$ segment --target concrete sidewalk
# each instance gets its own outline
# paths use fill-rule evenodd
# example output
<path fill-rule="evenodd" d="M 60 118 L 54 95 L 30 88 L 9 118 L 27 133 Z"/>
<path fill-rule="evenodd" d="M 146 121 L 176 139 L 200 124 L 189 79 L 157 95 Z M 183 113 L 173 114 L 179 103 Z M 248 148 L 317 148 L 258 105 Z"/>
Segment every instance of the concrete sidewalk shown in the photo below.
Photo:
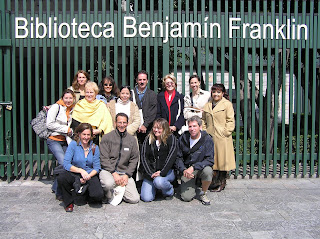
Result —
<path fill-rule="evenodd" d="M 187 203 L 175 198 L 171 201 L 159 200 L 149 203 L 140 202 L 139 204 L 133 205 L 122 203 L 116 207 L 104 204 L 100 207 L 93 207 L 89 205 L 75 206 L 73 213 L 65 213 L 63 204 L 56 200 L 50 189 L 52 181 L 20 180 L 9 183 L 0 181 L 0 213 L 1 217 L 0 230 L 0 238 L 127 238 L 249 238 L 255 238 L 259 239 L 268 238 L 320 238 L 320 179 L 316 178 L 282 179 L 268 179 L 230 179 L 225 190 L 219 193 L 209 192 L 208 196 L 212 201 L 212 206 L 204 206 L 197 200 Z"/>

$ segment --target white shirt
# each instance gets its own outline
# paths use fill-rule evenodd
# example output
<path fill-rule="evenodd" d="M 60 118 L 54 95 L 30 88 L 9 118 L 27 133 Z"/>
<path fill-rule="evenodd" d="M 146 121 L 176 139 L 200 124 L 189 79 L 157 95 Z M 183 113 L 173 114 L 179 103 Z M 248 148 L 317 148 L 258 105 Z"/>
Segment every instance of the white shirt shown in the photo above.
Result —
<path fill-rule="evenodd" d="M 190 149 L 199 141 L 201 137 L 201 132 L 200 135 L 197 139 L 192 139 L 190 136 Z"/>

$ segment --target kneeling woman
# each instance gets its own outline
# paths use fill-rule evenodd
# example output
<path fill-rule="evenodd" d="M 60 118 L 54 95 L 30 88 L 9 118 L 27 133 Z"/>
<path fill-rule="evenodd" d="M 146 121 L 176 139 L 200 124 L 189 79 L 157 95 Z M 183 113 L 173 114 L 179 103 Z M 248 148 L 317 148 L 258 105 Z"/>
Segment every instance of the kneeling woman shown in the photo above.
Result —
<path fill-rule="evenodd" d="M 101 201 L 104 194 L 98 176 L 98 174 L 101 168 L 100 161 L 100 154 L 98 146 L 92 143 L 93 135 L 93 130 L 91 125 L 87 123 L 81 123 L 76 129 L 75 136 L 75 140 L 70 143 L 65 154 L 64 162 L 63 163 L 65 171 L 64 173 L 60 173 L 58 177 L 58 182 L 61 187 L 66 212 L 72 212 L 73 208 L 74 198 L 71 190 L 74 189 L 74 183 L 80 179 L 80 183 L 83 185 L 86 184 L 87 189 L 89 198 L 95 201 Z"/>
<path fill-rule="evenodd" d="M 177 154 L 177 141 L 175 137 L 171 132 L 169 127 L 169 123 L 163 118 L 155 119 L 152 130 L 146 138 L 143 144 L 141 151 L 141 159 L 142 167 L 144 174 L 144 178 L 141 189 L 141 200 L 147 202 L 154 201 L 156 193 L 156 189 L 160 189 L 163 195 L 166 199 L 172 199 L 174 192 L 173 186 L 171 183 L 175 178 L 173 167 Z"/>

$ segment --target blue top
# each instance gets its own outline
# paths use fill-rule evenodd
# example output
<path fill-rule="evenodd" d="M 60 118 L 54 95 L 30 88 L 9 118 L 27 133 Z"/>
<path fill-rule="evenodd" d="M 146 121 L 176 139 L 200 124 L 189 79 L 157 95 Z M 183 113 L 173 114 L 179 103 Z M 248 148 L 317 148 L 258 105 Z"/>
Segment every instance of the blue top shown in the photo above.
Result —
<path fill-rule="evenodd" d="M 81 144 L 81 142 L 79 142 L 79 146 L 76 141 L 73 140 L 69 145 L 66 151 L 63 164 L 64 168 L 68 171 L 70 171 L 71 166 L 73 166 L 84 169 L 87 173 L 89 173 L 93 170 L 97 171 L 98 174 L 101 169 L 99 148 L 97 145 L 95 149 L 95 154 L 93 155 L 92 149 L 93 143 L 91 143 L 87 157 L 85 157 L 84 150 Z"/>
<path fill-rule="evenodd" d="M 110 100 L 113 100 L 117 98 L 116 96 L 112 95 L 109 97 L 108 96 L 108 100 L 105 96 L 99 94 L 97 96 L 96 94 L 96 99 L 99 100 L 103 101 L 106 105 Z"/>

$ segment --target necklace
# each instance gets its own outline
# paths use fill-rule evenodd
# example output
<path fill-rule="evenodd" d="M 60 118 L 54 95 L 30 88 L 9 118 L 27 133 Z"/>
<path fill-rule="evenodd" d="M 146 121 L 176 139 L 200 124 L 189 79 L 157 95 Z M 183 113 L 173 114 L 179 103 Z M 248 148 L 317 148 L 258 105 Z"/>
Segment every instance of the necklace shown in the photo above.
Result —
<path fill-rule="evenodd" d="M 83 150 L 86 151 L 84 152 L 89 151 L 89 147 Z"/>

